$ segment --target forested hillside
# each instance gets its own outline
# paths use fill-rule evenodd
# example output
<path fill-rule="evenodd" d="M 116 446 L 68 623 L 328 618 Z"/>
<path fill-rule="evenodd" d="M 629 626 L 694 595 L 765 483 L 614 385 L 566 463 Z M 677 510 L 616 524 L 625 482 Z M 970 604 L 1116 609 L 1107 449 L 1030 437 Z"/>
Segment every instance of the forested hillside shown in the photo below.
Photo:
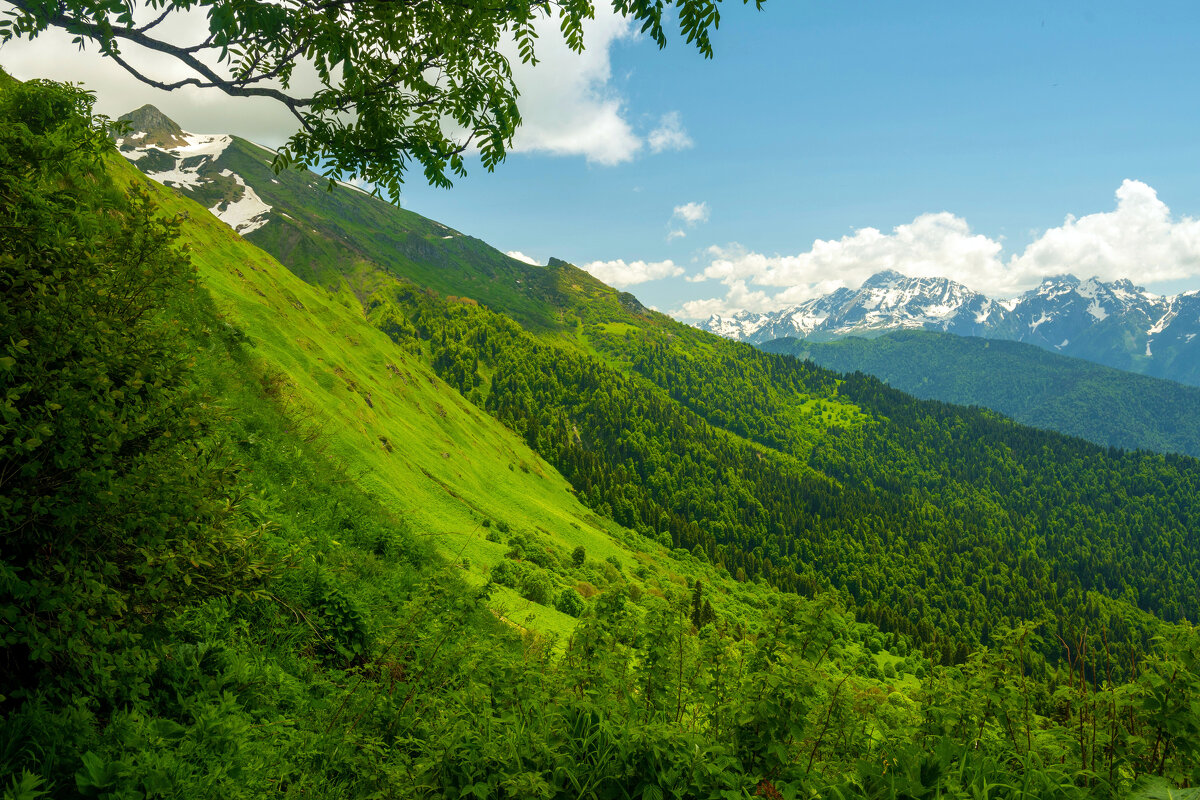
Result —
<path fill-rule="evenodd" d="M 539 272 L 540 319 L 524 327 L 493 293 L 482 307 L 466 287 L 451 297 L 370 262 L 346 263 L 344 283 L 307 284 L 179 193 L 150 184 L 118 158 L 88 96 L 60 84 L 0 84 L 0 386 L 5 396 L 0 439 L 0 789 L 6 797 L 600 797 L 1160 797 L 1200 783 L 1200 636 L 1190 624 L 1197 600 L 1197 465 L 1191 459 L 1109 451 L 980 412 L 911 399 L 871 378 L 849 377 L 687 329 L 559 262 Z"/>
<path fill-rule="evenodd" d="M 764 351 L 792 355 L 840 372 L 865 372 L 915 397 L 990 408 L 1026 425 L 1062 432 L 1106 446 L 1200 455 L 1200 389 L 1051 353 L 1030 344 L 918 331 L 899 331 L 871 339 L 851 338 L 828 342 L 783 339 L 762 344 Z"/>
<path fill-rule="evenodd" d="M 1104 450 L 1077 440 L 1021 427 L 989 413 L 914 399 L 862 375 L 842 378 L 813 366 L 651 319 L 640 329 L 599 322 L 584 326 L 598 350 L 633 364 L 627 371 L 563 347 L 542 344 L 494 313 L 402 288 L 377 294 L 367 303 L 374 318 L 400 345 L 429 348 L 431 362 L 444 378 L 507 423 L 561 471 L 590 506 L 645 535 L 688 550 L 741 578 L 760 576 L 781 589 L 810 596 L 830 588 L 882 629 L 912 635 L 945 662 L 962 661 L 975 645 L 989 643 L 991 628 L 1029 621 L 1078 619 L 1098 633 L 1108 626 L 1111 646 L 1144 648 L 1153 632 L 1132 612 L 1116 620 L 1088 592 L 1119 598 L 1169 621 L 1195 618 L 1200 600 L 1200 568 L 1194 532 L 1200 522 L 1200 465 L 1192 459 Z"/>

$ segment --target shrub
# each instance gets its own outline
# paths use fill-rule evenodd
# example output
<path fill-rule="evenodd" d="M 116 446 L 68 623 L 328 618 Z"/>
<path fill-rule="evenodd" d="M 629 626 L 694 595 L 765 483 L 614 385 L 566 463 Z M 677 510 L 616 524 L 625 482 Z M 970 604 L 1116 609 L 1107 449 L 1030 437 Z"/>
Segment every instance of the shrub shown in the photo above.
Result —
<path fill-rule="evenodd" d="M 558 596 L 555 602 L 555 608 L 559 611 L 573 617 L 579 617 L 584 608 L 584 601 L 578 591 L 570 587 L 566 587 Z"/>
<path fill-rule="evenodd" d="M 517 565 L 510 561 L 504 560 L 496 564 L 491 568 L 490 575 L 491 580 L 497 584 L 515 589 L 519 583 L 521 575 Z"/>
<path fill-rule="evenodd" d="M 544 605 L 548 603 L 553 591 L 553 584 L 548 574 L 541 570 L 531 570 L 524 578 L 521 587 L 521 595 L 532 602 Z"/>
<path fill-rule="evenodd" d="M 48 664 L 63 678 L 77 669 L 96 670 L 118 649 L 136 640 L 141 626 L 155 623 L 179 608 L 215 595 L 259 594 L 267 567 L 257 554 L 254 531 L 239 514 L 238 470 L 206 425 L 210 417 L 192 367 L 195 346 L 187 328 L 204 329 L 217 319 L 209 298 L 195 287 L 195 269 L 176 243 L 179 221 L 163 219 L 149 191 L 139 184 L 123 192 L 104 171 L 102 160 L 111 149 L 104 119 L 91 116 L 92 97 L 81 90 L 44 80 L 0 88 L 0 398 L 1 530 L 5 531 L 0 569 L 0 606 L 15 609 L 0 656 L 0 694 L 9 695 Z M 120 696 L 136 690 L 114 679 L 111 690 Z"/>

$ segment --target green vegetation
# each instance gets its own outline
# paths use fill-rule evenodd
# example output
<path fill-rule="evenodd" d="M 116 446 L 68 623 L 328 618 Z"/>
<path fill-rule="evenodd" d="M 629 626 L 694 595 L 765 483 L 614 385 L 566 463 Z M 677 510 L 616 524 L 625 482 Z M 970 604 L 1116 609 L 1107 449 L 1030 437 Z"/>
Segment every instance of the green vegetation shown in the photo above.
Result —
<path fill-rule="evenodd" d="M 962 337 L 925 331 L 900 331 L 872 339 L 850 338 L 829 342 L 784 339 L 762 345 L 764 351 L 797 356 L 838 372 L 862 372 L 876 376 L 895 388 L 921 398 L 991 408 L 1023 424 L 1076 436 L 1104 446 L 1200 455 L 1200 389 L 1054 354 L 1023 343 Z"/>
<path fill-rule="evenodd" d="M 989 643 L 992 629 L 1048 620 L 1074 620 L 1091 630 L 1091 646 L 1099 648 L 1103 628 L 1118 651 L 1144 651 L 1157 627 L 1142 610 L 1172 622 L 1200 613 L 1200 560 L 1196 559 L 1195 531 L 1200 529 L 1200 464 L 1184 458 L 1102 450 L 1073 439 L 1017 426 L 993 414 L 910 398 L 862 375 L 840 378 L 816 366 L 704 335 L 701 350 L 682 326 L 646 324 L 638 335 L 605 336 L 598 325 L 589 326 L 592 345 L 631 369 L 616 368 L 573 349 L 544 343 L 496 313 L 399 286 L 373 294 L 366 307 L 403 349 L 423 351 L 444 379 L 506 423 L 564 475 L 589 507 L 652 540 L 690 552 L 740 580 L 757 576 L 784 590 L 811 596 L 830 589 L 881 629 L 915 637 L 940 662 L 962 662 L 973 647 Z M 1116 615 L 1097 596 L 1126 600 L 1131 608 Z M 386 321 L 407 319 L 407 328 Z"/>
<path fill-rule="evenodd" d="M 84 94 L 50 83 L 0 88 L 0 322 L 4 405 L 0 442 L 0 793 L 6 798 L 496 797 L 1157 798 L 1200 783 L 1200 632 L 1135 609 L 1188 614 L 1193 461 L 1106 452 L 978 413 L 913 401 L 867 378 L 847 378 L 678 327 L 604 288 L 578 281 L 560 331 L 529 331 L 498 312 L 378 275 L 352 274 L 358 293 L 309 286 L 178 194 L 152 188 L 113 154 Z M 940 633 L 914 637 L 872 625 L 894 578 Z M 1086 554 L 1112 559 L 1085 590 Z M 969 646 L 979 624 L 989 625 L 984 646 Z M 828 560 L 819 572 L 801 546 Z"/>

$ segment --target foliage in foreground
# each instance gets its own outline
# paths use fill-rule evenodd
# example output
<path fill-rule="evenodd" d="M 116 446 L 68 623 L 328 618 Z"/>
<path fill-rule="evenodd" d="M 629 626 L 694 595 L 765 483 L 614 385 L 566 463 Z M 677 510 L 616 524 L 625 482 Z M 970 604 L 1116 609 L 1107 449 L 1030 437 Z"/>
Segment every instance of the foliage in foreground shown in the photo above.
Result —
<path fill-rule="evenodd" d="M 340 0 L 315 4 L 300 2 L 263 4 L 208 0 L 167 0 L 150 4 L 154 19 L 134 19 L 139 8 L 132 3 L 68 0 L 50 5 L 32 0 L 9 0 L 13 9 L 0 18 L 0 42 L 35 37 L 52 28 L 66 30 L 81 43 L 88 41 L 134 77 L 159 88 L 174 89 L 186 85 L 218 89 L 234 97 L 260 97 L 279 102 L 295 118 L 298 128 L 274 162 L 281 168 L 296 160 L 305 165 L 323 163 L 328 176 L 369 182 L 397 200 L 408 168 L 415 163 L 431 184 L 448 188 L 452 176 L 466 175 L 466 153 L 476 146 L 483 166 L 491 171 L 503 159 L 522 120 L 507 44 L 515 44 L 520 63 L 536 63 L 538 36 L 558 36 L 575 53 L 584 50 L 584 24 L 595 17 L 597 3 L 587 0 L 551 3 L 533 0 L 498 3 L 367 3 Z M 706 58 L 713 55 L 712 33 L 720 23 L 720 0 L 611 0 L 610 8 L 663 47 L 671 27 Z M 173 70 L 125 59 L 125 45 L 151 47 Z M 190 31 L 201 25 L 195 40 L 182 45 L 175 36 L 160 37 L 168 17 Z M 292 83 L 299 59 L 315 72 L 318 82 Z"/>
<path fill-rule="evenodd" d="M 743 627 L 724 616 L 720 594 L 697 582 L 643 595 L 618 581 L 583 606 L 579 627 L 562 642 L 517 635 L 482 606 L 489 587 L 472 589 L 417 542 L 406 524 L 357 487 L 283 412 L 270 366 L 258 362 L 248 341 L 214 313 L 145 193 L 122 194 L 104 177 L 103 144 L 85 96 L 69 88 L 35 82 L 0 93 L 4 213 L 3 253 L 4 413 L 0 457 L 3 493 L 0 787 L 4 798 L 69 797 L 712 797 L 1161 797 L 1200 782 L 1200 635 L 1177 625 L 1117 682 L 1108 652 L 1087 647 L 1088 637 L 1064 637 L 1065 657 L 1048 663 L 1035 626 L 998 631 L 960 666 L 932 668 L 895 638 L 853 621 L 828 593 L 807 600 L 756 585 L 757 620 Z M 561 569 L 587 563 L 582 551 Z"/>

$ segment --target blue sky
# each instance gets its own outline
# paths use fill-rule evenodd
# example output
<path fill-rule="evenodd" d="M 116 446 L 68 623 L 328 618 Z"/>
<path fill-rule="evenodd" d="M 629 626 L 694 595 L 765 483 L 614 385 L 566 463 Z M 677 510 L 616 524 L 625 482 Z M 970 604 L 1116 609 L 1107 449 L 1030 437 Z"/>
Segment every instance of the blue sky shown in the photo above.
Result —
<path fill-rule="evenodd" d="M 754 254 L 789 255 L 805 252 L 816 239 L 837 239 L 865 226 L 887 232 L 924 214 L 949 211 L 1004 247 L 1002 256 L 1020 253 L 1041 231 L 1062 225 L 1064 218 L 1114 210 L 1114 193 L 1126 178 L 1154 188 L 1174 219 L 1200 214 L 1200 103 L 1197 99 L 1199 6 L 1193 3 L 1127 4 L 1077 3 L 800 3 L 771 0 L 761 13 L 731 4 L 724 15 L 714 60 L 704 61 L 677 40 L 661 52 L 644 40 L 613 43 L 611 90 L 623 98 L 626 118 L 650 123 L 665 111 L 677 111 L 693 144 L 690 149 L 637 156 L 627 163 L 606 167 L 575 156 L 514 155 L 494 174 L 476 173 L 447 193 L 413 186 L 404 203 L 507 249 L 519 250 L 543 261 L 551 254 L 580 264 L 618 259 L 654 262 L 669 259 L 693 275 L 711 261 L 706 248 L 737 243 Z M 629 290 L 662 308 L 722 293 L 711 281 L 692 285 L 679 278 L 632 285 Z M 691 201 L 707 203 L 709 219 L 668 243 L 672 208 Z M 1161 289 L 1200 284 L 1189 277 L 1154 282 Z"/>
<path fill-rule="evenodd" d="M 515 153 L 493 174 L 477 169 L 447 192 L 410 183 L 403 205 L 540 264 L 552 255 L 586 266 L 660 308 L 696 316 L 743 307 L 767 309 L 860 281 L 878 268 L 947 275 L 994 294 L 1012 294 L 1055 272 L 1130 278 L 1160 291 L 1200 286 L 1200 162 L 1199 54 L 1200 6 L 1194 3 L 1007 2 L 1003 3 L 802 2 L 768 0 L 762 12 L 727 1 L 710 62 L 676 38 L 662 51 L 601 13 L 583 60 L 547 49 L 544 67 L 523 75 L 529 126 Z M 250 123 L 244 106 L 206 100 L 177 108 L 116 82 L 111 90 L 97 68 L 85 68 L 112 112 L 154 101 L 191 130 L 217 124 L 261 141 L 277 137 L 269 110 Z M 78 69 L 38 43 L 0 50 L 0 61 L 18 74 Z"/>

